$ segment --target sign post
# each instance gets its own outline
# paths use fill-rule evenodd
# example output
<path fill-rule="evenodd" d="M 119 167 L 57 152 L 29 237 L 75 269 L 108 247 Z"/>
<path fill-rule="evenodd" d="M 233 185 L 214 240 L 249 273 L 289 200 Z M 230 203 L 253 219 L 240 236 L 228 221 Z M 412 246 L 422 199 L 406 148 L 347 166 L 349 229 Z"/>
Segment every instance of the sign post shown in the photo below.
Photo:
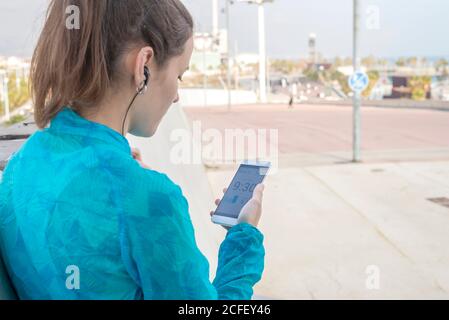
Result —
<path fill-rule="evenodd" d="M 360 128 L 360 107 L 361 93 L 366 87 L 368 83 L 366 74 L 360 72 L 360 59 L 358 56 L 358 46 L 359 24 L 359 0 L 353 0 L 353 75 L 348 79 L 348 83 L 354 93 L 353 98 L 353 162 L 360 162 L 361 159 L 360 154 L 361 135 Z"/>
<path fill-rule="evenodd" d="M 360 141 L 361 143 L 360 117 L 361 93 L 368 87 L 369 83 L 369 78 L 366 73 L 361 71 L 357 71 L 349 77 L 348 82 L 349 86 L 353 92 L 353 109 L 354 107 L 353 116 L 353 162 L 360 162 L 361 159 L 360 154 Z"/>

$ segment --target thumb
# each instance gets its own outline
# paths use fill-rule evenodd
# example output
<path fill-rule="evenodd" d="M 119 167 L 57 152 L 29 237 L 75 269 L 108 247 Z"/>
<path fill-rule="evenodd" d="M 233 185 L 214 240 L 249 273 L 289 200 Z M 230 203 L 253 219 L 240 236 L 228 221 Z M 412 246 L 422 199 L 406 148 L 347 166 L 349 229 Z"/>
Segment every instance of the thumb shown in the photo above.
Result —
<path fill-rule="evenodd" d="M 252 198 L 261 202 L 263 197 L 263 193 L 265 188 L 264 184 L 258 184 L 254 190 Z"/>

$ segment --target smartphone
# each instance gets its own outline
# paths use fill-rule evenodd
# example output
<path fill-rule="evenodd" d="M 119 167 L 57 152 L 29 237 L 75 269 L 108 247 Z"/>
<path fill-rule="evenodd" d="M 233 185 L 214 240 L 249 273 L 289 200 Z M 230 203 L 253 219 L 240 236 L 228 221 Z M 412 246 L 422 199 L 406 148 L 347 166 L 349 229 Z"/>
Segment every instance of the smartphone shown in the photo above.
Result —
<path fill-rule="evenodd" d="M 229 227 L 236 225 L 241 210 L 252 197 L 255 188 L 258 184 L 262 183 L 267 174 L 271 164 L 270 162 L 248 161 L 242 163 L 239 168 L 222 199 L 212 217 L 212 222 L 221 225 Z"/>

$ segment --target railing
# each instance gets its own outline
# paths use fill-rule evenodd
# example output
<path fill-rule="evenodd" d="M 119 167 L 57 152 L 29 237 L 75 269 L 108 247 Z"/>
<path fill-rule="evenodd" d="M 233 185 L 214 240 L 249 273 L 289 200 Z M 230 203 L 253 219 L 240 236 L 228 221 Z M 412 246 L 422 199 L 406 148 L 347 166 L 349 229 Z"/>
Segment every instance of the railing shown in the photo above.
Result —
<path fill-rule="evenodd" d="M 17 151 L 18 151 L 23 144 L 37 129 L 37 127 L 29 121 L 26 121 L 6 128 L 4 127 L 0 127 L 0 171 L 3 171 L 12 155 Z"/>

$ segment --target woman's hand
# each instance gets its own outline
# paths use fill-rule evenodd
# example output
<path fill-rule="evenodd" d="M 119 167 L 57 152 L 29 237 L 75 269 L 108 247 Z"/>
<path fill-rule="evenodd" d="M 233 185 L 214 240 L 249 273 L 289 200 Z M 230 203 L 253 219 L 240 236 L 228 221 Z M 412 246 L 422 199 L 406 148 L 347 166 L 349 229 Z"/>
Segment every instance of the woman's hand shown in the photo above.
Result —
<path fill-rule="evenodd" d="M 243 223 L 245 222 L 257 227 L 262 213 L 262 204 L 264 188 L 264 184 L 258 184 L 254 190 L 253 196 L 246 204 L 242 209 L 239 216 L 237 223 Z"/>
<path fill-rule="evenodd" d="M 217 199 L 215 200 L 215 204 L 218 208 L 218 206 L 221 201 L 221 199 Z M 229 228 L 231 227 L 223 226 L 223 225 L 221 226 L 227 230 L 231 229 Z M 223 194 L 226 193 L 227 189 L 228 188 L 224 188 L 223 190 Z M 211 218 L 214 214 L 214 211 L 211 211 L 210 214 Z"/>
<path fill-rule="evenodd" d="M 254 190 L 253 196 L 246 204 L 242 209 L 237 220 L 237 224 L 242 223 L 248 223 L 256 227 L 257 227 L 261 217 L 262 213 L 262 205 L 264 186 L 263 184 L 258 184 Z M 221 200 L 222 199 L 217 199 L 214 203 L 218 206 Z M 210 216 L 214 215 L 214 211 L 210 211 Z M 223 193 L 226 193 L 227 188 L 223 189 Z M 230 227 L 223 226 L 227 231 Z"/>
<path fill-rule="evenodd" d="M 132 156 L 141 166 L 142 167 L 146 169 L 151 169 L 150 167 L 143 163 L 142 158 L 142 156 L 140 150 L 137 148 L 133 148 L 131 149 L 132 153 Z"/>

